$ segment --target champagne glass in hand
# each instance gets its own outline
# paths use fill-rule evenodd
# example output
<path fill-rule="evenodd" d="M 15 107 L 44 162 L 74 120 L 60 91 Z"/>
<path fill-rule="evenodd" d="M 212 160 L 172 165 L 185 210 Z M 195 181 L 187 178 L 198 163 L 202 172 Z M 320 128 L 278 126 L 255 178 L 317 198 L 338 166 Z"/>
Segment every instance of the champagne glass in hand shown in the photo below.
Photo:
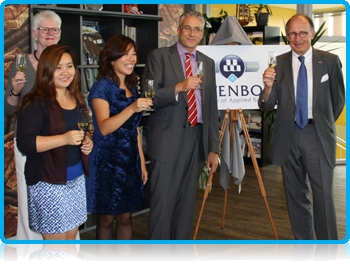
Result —
<path fill-rule="evenodd" d="M 83 131 L 85 131 L 87 128 L 89 124 L 89 113 L 88 109 L 84 108 L 82 109 L 80 109 L 80 111 L 78 121 L 78 127 Z M 84 137 L 85 139 L 85 135 L 84 133 Z"/>
<path fill-rule="evenodd" d="M 145 97 L 149 99 L 153 99 L 154 97 L 155 92 L 154 85 L 154 80 L 148 79 L 146 81 L 146 85 L 147 85 L 145 93 Z M 156 110 L 150 107 L 152 106 L 150 106 L 145 110 L 148 111 L 154 111 Z"/>
<path fill-rule="evenodd" d="M 198 61 L 197 64 L 197 69 L 195 75 L 195 77 L 202 79 L 203 75 L 203 63 L 202 61 Z M 200 84 L 194 89 L 202 89 L 202 85 Z"/>
<path fill-rule="evenodd" d="M 24 53 L 20 53 L 16 55 L 16 67 L 18 71 L 24 72 L 26 68 L 26 62 L 25 55 Z M 15 81 L 19 81 L 22 79 L 18 79 Z"/>
<path fill-rule="evenodd" d="M 275 69 L 277 65 L 276 51 L 269 51 L 268 60 L 268 68 L 273 69 Z M 277 79 L 272 79 L 275 80 Z"/>
<path fill-rule="evenodd" d="M 26 62 L 25 55 L 24 53 L 20 53 L 16 55 L 16 67 L 18 71 L 24 72 L 24 71 L 26 68 Z"/>

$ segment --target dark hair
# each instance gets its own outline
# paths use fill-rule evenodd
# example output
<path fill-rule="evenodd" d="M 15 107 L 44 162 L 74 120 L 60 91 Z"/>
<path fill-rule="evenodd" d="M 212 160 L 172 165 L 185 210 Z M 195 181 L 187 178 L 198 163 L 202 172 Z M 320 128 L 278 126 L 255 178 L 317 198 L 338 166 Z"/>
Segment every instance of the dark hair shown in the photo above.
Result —
<path fill-rule="evenodd" d="M 300 16 L 298 17 L 302 17 L 306 18 L 310 26 L 310 30 L 314 30 L 314 24 L 311 18 L 308 16 L 304 14 L 300 13 L 293 15 L 287 22 L 285 28 L 286 35 L 288 32 L 288 28 L 290 21 L 294 18 Z"/>
<path fill-rule="evenodd" d="M 120 85 L 120 80 L 115 72 L 111 63 L 112 62 L 119 59 L 126 54 L 130 45 L 134 47 L 136 55 L 138 59 L 138 52 L 136 43 L 130 38 L 123 35 L 115 35 L 108 40 L 105 44 L 99 56 L 99 73 L 97 79 L 101 80 L 103 76 L 111 78 L 112 80 Z M 130 90 L 132 86 L 137 85 L 137 76 L 133 69 L 131 74 L 126 76 L 125 81 L 126 86 Z"/>
<path fill-rule="evenodd" d="M 68 87 L 69 94 L 78 100 L 80 106 L 83 107 L 85 106 L 85 102 L 84 97 L 80 90 L 80 75 L 77 66 L 77 62 L 76 57 L 74 52 L 71 48 L 67 46 L 55 45 L 51 45 L 44 49 L 40 57 L 37 68 L 36 74 L 36 78 L 32 90 L 25 95 L 22 99 L 18 108 L 19 109 L 22 103 L 26 102 L 25 108 L 30 103 L 36 103 L 38 99 L 44 99 L 48 100 L 49 104 L 55 107 L 55 106 L 60 105 L 56 99 L 56 90 L 54 80 L 54 74 L 63 54 L 68 53 L 71 57 L 74 65 L 75 71 L 75 75 L 72 81 Z"/>

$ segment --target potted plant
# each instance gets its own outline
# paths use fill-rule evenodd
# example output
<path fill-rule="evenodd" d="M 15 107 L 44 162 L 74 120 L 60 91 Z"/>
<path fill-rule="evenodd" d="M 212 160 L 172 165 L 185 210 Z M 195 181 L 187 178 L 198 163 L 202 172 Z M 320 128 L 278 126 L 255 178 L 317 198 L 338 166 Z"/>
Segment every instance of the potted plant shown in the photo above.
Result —
<path fill-rule="evenodd" d="M 203 14 L 204 19 L 205 17 L 204 34 L 206 36 L 204 37 L 209 38 L 210 33 L 216 33 L 221 25 L 221 24 L 223 21 L 228 15 L 227 11 L 221 10 L 217 17 L 209 17 L 205 14 Z"/>
<path fill-rule="evenodd" d="M 269 16 L 272 15 L 272 11 L 268 4 L 248 4 L 249 8 L 253 9 L 253 10 L 258 27 L 259 26 L 265 26 L 268 24 Z"/>

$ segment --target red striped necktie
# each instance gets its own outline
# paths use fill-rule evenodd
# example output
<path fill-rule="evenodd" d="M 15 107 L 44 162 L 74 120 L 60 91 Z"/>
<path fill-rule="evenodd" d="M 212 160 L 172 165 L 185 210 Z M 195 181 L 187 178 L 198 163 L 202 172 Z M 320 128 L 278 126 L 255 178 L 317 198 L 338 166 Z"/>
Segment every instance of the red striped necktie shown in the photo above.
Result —
<path fill-rule="evenodd" d="M 193 89 L 192 89 L 187 92 L 188 108 L 188 119 L 189 123 L 193 126 L 195 126 L 197 122 L 197 110 L 195 94 Z M 191 53 L 186 53 L 186 78 L 189 78 L 187 77 L 192 76 L 192 70 L 190 62 Z"/>

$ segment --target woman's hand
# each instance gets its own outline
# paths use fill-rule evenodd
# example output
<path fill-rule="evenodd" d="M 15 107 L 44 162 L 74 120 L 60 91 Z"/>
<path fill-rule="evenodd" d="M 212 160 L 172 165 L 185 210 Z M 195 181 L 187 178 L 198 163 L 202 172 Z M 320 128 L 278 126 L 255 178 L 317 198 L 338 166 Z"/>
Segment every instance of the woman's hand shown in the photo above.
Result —
<path fill-rule="evenodd" d="M 73 130 L 69 131 L 64 134 L 63 134 L 65 138 L 66 144 L 64 145 L 79 145 L 81 144 L 83 139 L 84 139 L 84 134 L 85 132 L 81 130 Z"/>
<path fill-rule="evenodd" d="M 148 179 L 148 173 L 146 167 L 145 163 L 144 165 L 143 163 L 141 166 L 141 175 L 143 183 L 143 185 L 145 185 Z"/>
<path fill-rule="evenodd" d="M 88 155 L 90 154 L 93 148 L 93 142 L 90 138 L 86 136 L 82 143 L 81 150 L 83 154 Z"/>
<path fill-rule="evenodd" d="M 132 105 L 132 107 L 133 111 L 137 113 L 143 111 L 147 109 L 148 107 L 153 105 L 153 101 L 151 99 L 143 98 L 138 98 Z"/>
<path fill-rule="evenodd" d="M 18 71 L 17 71 L 15 75 L 11 80 L 13 89 L 12 89 L 14 94 L 19 94 L 22 90 L 26 82 L 26 78 L 24 72 Z"/>

